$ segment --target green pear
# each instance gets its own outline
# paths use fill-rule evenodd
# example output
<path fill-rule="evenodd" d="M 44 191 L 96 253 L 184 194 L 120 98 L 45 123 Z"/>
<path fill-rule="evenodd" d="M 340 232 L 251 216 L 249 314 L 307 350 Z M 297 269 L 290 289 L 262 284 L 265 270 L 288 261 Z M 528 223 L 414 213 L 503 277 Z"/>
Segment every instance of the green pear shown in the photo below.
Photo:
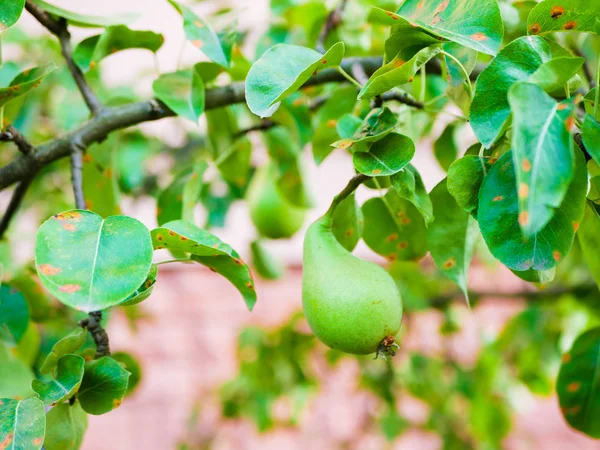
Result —
<path fill-rule="evenodd" d="M 384 351 L 393 345 L 395 337 L 401 327 L 402 313 L 402 301 L 397 285 L 389 274 L 381 266 L 354 256 L 338 242 L 332 231 L 333 210 L 309 226 L 304 243 L 302 294 L 304 312 L 310 327 L 317 337 L 328 346 L 334 349 L 353 354 L 367 354 Z"/>
<path fill-rule="evenodd" d="M 251 219 L 258 231 L 262 236 L 273 239 L 288 238 L 292 236 L 302 227 L 305 217 L 305 210 L 294 206 L 283 197 L 276 186 L 277 167 L 272 163 L 268 163 L 257 170 L 248 188 L 247 199 Z"/>

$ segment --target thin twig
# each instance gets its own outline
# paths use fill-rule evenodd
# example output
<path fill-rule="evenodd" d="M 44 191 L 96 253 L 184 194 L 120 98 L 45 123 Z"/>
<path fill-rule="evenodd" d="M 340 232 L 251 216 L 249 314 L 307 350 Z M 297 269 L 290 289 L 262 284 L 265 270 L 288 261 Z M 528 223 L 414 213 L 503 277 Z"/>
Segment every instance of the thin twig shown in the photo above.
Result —
<path fill-rule="evenodd" d="M 7 142 L 13 142 L 21 153 L 26 156 L 30 156 L 34 153 L 35 149 L 33 145 L 15 128 L 11 125 L 7 125 L 2 133 L 0 133 L 0 141 Z"/>
<path fill-rule="evenodd" d="M 46 28 L 59 39 L 62 54 L 74 80 L 86 104 L 93 115 L 97 115 L 102 111 L 103 107 L 101 103 L 89 86 L 82 71 L 76 64 L 73 59 L 72 53 L 71 38 L 68 28 L 67 23 L 65 19 L 55 20 L 47 13 L 36 5 L 31 0 L 27 0 L 26 7 L 29 12 Z"/>
<path fill-rule="evenodd" d="M 277 126 L 277 123 L 269 119 L 266 119 L 259 123 L 239 131 L 235 135 L 235 137 L 240 137 L 245 135 L 251 132 L 258 131 L 265 131 Z"/>
<path fill-rule="evenodd" d="M 390 91 L 382 95 L 383 102 L 392 101 L 396 101 L 418 109 L 424 109 L 425 106 L 423 102 L 418 101 L 407 94 L 394 91 Z"/>
<path fill-rule="evenodd" d="M 25 179 L 18 184 L 15 189 L 12 196 L 9 204 L 0 222 L 0 239 L 2 239 L 8 228 L 12 220 L 18 211 L 23 200 L 30 185 L 34 178 L 34 176 Z"/>
<path fill-rule="evenodd" d="M 110 356 L 111 352 L 110 353 L 109 337 L 101 323 L 102 319 L 102 311 L 96 311 L 94 312 L 90 312 L 87 319 L 82 320 L 80 323 L 81 326 L 86 328 L 93 338 L 96 345 L 96 351 L 95 358 L 98 359 L 104 356 Z"/>
<path fill-rule="evenodd" d="M 337 7 L 332 11 L 328 15 L 319 36 L 316 47 L 319 52 L 325 53 L 325 42 L 329 34 L 337 28 L 341 24 L 343 12 L 347 4 L 348 0 L 341 0 Z"/>
<path fill-rule="evenodd" d="M 71 175 L 76 207 L 78 209 L 87 209 L 86 206 L 83 189 L 83 178 L 82 174 L 83 164 L 83 154 L 84 146 L 74 143 L 73 142 L 71 153 Z"/>
<path fill-rule="evenodd" d="M 351 179 L 343 190 L 337 195 L 334 198 L 329 209 L 328 210 L 325 215 L 331 219 L 333 218 L 333 214 L 340 203 L 345 199 L 355 192 L 357 188 L 371 177 L 363 174 L 358 174 Z"/>

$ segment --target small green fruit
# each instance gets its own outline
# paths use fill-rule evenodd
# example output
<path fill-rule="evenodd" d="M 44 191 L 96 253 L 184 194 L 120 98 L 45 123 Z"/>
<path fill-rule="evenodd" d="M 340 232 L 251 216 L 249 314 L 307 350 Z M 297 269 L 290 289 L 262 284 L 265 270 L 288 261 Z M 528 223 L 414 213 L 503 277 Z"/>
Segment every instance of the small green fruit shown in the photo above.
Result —
<path fill-rule="evenodd" d="M 327 215 L 310 225 L 305 238 L 303 264 L 303 309 L 311 329 L 320 340 L 331 348 L 354 354 L 370 354 L 392 345 L 401 325 L 402 315 L 402 300 L 395 282 L 385 270 L 376 264 L 356 257 L 346 250 L 336 239 L 332 231 L 331 218 Z"/>
<path fill-rule="evenodd" d="M 252 180 L 248 189 L 247 198 L 251 219 L 257 229 L 262 236 L 273 239 L 288 238 L 292 236 L 302 227 L 305 217 L 305 210 L 296 207 L 289 203 L 280 193 L 276 185 L 277 168 L 271 163 L 267 163 L 266 165 L 258 169 Z"/>

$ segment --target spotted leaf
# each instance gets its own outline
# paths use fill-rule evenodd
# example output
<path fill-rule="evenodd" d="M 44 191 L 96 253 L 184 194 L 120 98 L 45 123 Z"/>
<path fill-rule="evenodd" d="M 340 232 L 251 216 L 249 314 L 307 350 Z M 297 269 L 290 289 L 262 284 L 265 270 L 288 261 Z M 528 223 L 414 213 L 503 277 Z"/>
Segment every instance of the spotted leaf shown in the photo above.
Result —
<path fill-rule="evenodd" d="M 519 223 L 525 235 L 531 237 L 542 229 L 552 218 L 565 197 L 574 173 L 574 162 L 573 141 L 570 134 L 571 129 L 574 125 L 574 113 L 575 103 L 570 100 L 558 103 L 535 84 L 517 83 L 508 91 L 513 117 L 512 147 L 519 203 Z"/>
<path fill-rule="evenodd" d="M 496 162 L 489 171 L 482 184 L 479 197 L 478 220 L 481 232 L 491 253 L 505 265 L 512 270 L 523 272 L 532 269 L 542 271 L 551 269 L 567 256 L 584 213 L 585 199 L 587 188 L 587 173 L 584 158 L 580 151 L 575 153 L 575 174 L 565 198 L 552 219 L 544 228 L 531 237 L 525 236 L 519 226 L 519 204 L 512 151 L 509 151 Z"/>
<path fill-rule="evenodd" d="M 158 267 L 156 264 L 152 264 L 150 271 L 147 278 L 143 283 L 130 297 L 120 304 L 120 306 L 131 306 L 140 303 L 148 298 L 152 294 L 154 286 L 156 282 L 158 273 Z"/>
<path fill-rule="evenodd" d="M 414 155 L 415 151 L 415 146 L 413 142 L 409 137 L 395 133 L 390 133 L 384 138 L 374 143 L 367 152 L 354 152 L 353 159 L 354 166 L 359 172 L 369 176 L 376 177 L 393 175 L 403 169 L 410 161 Z"/>
<path fill-rule="evenodd" d="M 556 388 L 562 413 L 568 423 L 574 428 L 594 438 L 600 438 L 600 391 L 598 387 L 600 383 L 600 328 L 593 328 L 578 337 L 569 351 L 563 355 L 562 362 L 557 381 Z"/>
<path fill-rule="evenodd" d="M 596 25 L 596 20 L 600 15 L 600 3 L 595 1 L 581 0 L 544 0 L 535 7 L 528 16 L 527 24 L 529 33 L 534 35 L 562 31 L 597 32 Z"/>
<path fill-rule="evenodd" d="M 9 449 L 38 450 L 42 448 L 46 427 L 46 420 L 44 408 L 44 404 L 38 398 L 32 397 L 20 401 L 6 398 L 0 399 L 0 448 L 5 449 Z"/>
<path fill-rule="evenodd" d="M 286 44 L 278 44 L 272 47 L 259 58 L 252 66 L 246 79 L 246 99 L 248 106 L 253 113 L 261 117 L 271 117 L 279 107 L 281 101 L 299 89 L 316 71 L 327 68 L 339 66 L 344 54 L 344 44 L 340 42 L 334 45 L 323 55 L 309 48 Z"/>
<path fill-rule="evenodd" d="M 38 87 L 45 78 L 56 69 L 56 65 L 52 63 L 47 64 L 47 65 L 26 70 L 15 77 L 8 87 L 0 87 L 0 107 Z"/>
<path fill-rule="evenodd" d="M 37 233 L 35 254 L 37 271 L 42 283 L 47 290 L 65 304 L 76 309 L 87 312 L 101 310 L 120 303 L 127 298 L 146 280 L 152 261 L 152 243 L 148 229 L 140 222 L 132 218 L 123 216 L 113 216 L 103 219 L 93 212 L 81 210 L 72 210 L 55 215 L 42 224 Z M 43 269 L 50 266 L 61 270 L 51 275 Z"/>
<path fill-rule="evenodd" d="M 408 164 L 404 169 L 390 177 L 391 184 L 398 195 L 412 203 L 419 210 L 427 226 L 433 221 L 433 211 L 431 201 L 420 175 L 414 166 Z"/>
<path fill-rule="evenodd" d="M 338 133 L 344 138 L 331 144 L 334 148 L 341 149 L 352 149 L 359 148 L 356 144 L 375 142 L 384 138 L 392 132 L 396 126 L 397 122 L 397 116 L 387 107 L 372 109 L 361 123 L 359 118 L 349 115 L 343 116 L 338 124 Z M 351 137 L 345 137 L 350 135 L 352 133 Z"/>
<path fill-rule="evenodd" d="M 47 382 L 38 380 L 32 380 L 32 388 L 40 397 L 43 402 L 47 406 L 59 403 L 72 397 L 79 388 L 82 381 L 84 370 L 84 359 L 80 356 L 71 354 L 64 356 L 58 360 L 56 371 L 55 378 Z"/>
<path fill-rule="evenodd" d="M 228 279 L 241 292 L 247 306 L 250 311 L 256 302 L 256 292 L 251 272 L 239 255 L 232 247 L 222 241 L 214 235 L 188 222 L 180 220 L 167 223 L 151 232 L 153 245 L 156 250 L 164 248 L 190 254 L 191 259 L 204 265 Z"/>
<path fill-rule="evenodd" d="M 103 217 L 106 217 L 120 213 L 120 195 L 117 177 L 117 172 L 115 166 L 117 153 L 121 151 L 116 144 L 115 136 L 110 136 L 104 142 L 90 146 L 83 157 L 83 186 L 84 196 L 87 208 Z"/>
<path fill-rule="evenodd" d="M 5 30 L 12 26 L 17 22 L 21 15 L 23 11 L 25 4 L 25 0 L 6 0 L 0 9 L 0 32 Z"/>

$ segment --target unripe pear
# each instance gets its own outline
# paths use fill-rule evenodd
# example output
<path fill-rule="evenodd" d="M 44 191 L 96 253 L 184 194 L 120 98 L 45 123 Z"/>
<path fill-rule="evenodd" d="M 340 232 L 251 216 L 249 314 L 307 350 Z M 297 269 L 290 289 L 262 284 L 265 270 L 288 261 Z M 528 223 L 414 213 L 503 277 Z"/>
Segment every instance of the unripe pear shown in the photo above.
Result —
<path fill-rule="evenodd" d="M 288 238 L 292 236 L 302 227 L 305 217 L 305 210 L 294 206 L 283 197 L 279 191 L 276 184 L 277 168 L 274 164 L 268 163 L 257 170 L 248 188 L 247 199 L 251 219 L 258 231 L 262 236 L 273 239 Z"/>
<path fill-rule="evenodd" d="M 328 346 L 334 349 L 353 354 L 370 354 L 394 345 L 394 339 L 400 328 L 402 317 L 402 302 L 398 287 L 388 272 L 376 264 L 354 256 L 343 247 L 336 239 L 331 229 L 332 219 L 329 213 L 309 226 L 304 242 L 302 299 L 304 312 L 310 327 L 317 337 Z"/>

